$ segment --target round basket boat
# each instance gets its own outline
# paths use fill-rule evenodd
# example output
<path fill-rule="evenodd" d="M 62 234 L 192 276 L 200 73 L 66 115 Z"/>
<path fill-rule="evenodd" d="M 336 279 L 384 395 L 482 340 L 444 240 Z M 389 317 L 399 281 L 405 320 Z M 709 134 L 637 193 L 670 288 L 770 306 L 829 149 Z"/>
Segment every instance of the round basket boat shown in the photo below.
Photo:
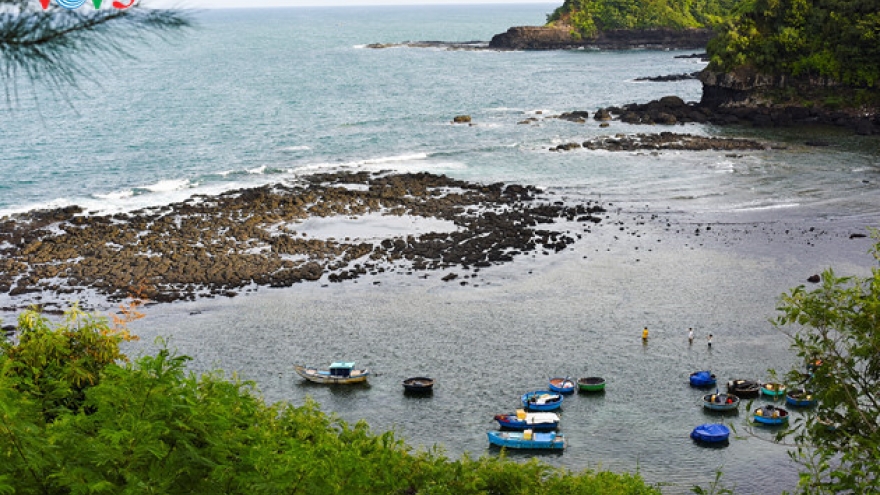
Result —
<path fill-rule="evenodd" d="M 761 393 L 764 395 L 775 398 L 784 396 L 786 392 L 786 385 L 779 383 L 764 383 L 761 387 Z"/>
<path fill-rule="evenodd" d="M 604 391 L 606 383 L 605 379 L 601 377 L 587 377 L 583 378 L 579 378 L 577 382 L 579 390 L 585 392 L 597 392 Z"/>
<path fill-rule="evenodd" d="M 701 442 L 717 444 L 721 443 L 725 443 L 729 440 L 730 431 L 727 426 L 720 424 L 704 424 L 694 428 L 690 435 L 693 440 Z"/>
<path fill-rule="evenodd" d="M 737 379 L 728 381 L 727 386 L 727 390 L 728 394 L 732 394 L 742 398 L 757 398 L 760 392 L 760 385 L 757 381 L 749 380 Z"/>
<path fill-rule="evenodd" d="M 402 383 L 406 393 L 427 393 L 433 391 L 434 379 L 427 377 L 413 377 L 405 379 Z"/>
<path fill-rule="evenodd" d="M 706 369 L 702 371 L 698 371 L 690 374 L 689 380 L 692 387 L 702 388 L 707 387 L 711 387 L 716 385 L 716 376 Z"/>

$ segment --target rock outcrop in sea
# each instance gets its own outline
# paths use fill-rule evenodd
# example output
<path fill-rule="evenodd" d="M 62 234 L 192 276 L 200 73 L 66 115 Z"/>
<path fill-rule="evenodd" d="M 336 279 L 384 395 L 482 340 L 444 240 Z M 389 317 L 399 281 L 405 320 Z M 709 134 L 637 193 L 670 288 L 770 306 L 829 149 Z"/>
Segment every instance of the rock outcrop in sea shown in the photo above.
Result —
<path fill-rule="evenodd" d="M 530 26 L 512 27 L 505 32 L 495 35 L 487 46 L 491 49 L 504 50 L 544 50 L 577 49 L 619 50 L 640 48 L 647 49 L 704 49 L 713 32 L 707 29 L 692 29 L 676 30 L 663 28 L 630 30 L 624 29 L 608 30 L 601 32 L 594 38 L 582 38 L 573 35 L 570 27 L 562 25 L 560 26 Z"/>

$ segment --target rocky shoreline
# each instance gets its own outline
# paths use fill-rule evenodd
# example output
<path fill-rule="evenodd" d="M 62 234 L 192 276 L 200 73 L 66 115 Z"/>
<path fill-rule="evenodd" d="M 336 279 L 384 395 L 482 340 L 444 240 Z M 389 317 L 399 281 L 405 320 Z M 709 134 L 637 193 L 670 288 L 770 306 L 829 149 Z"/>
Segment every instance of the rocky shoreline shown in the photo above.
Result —
<path fill-rule="evenodd" d="M 652 134 L 641 133 L 633 135 L 618 134 L 614 136 L 605 136 L 592 139 L 580 143 L 574 142 L 561 144 L 550 148 L 550 151 L 568 151 L 581 148 L 592 150 L 600 149 L 614 152 L 621 151 L 662 151 L 666 150 L 687 151 L 702 151 L 706 150 L 721 151 L 765 150 L 772 145 L 748 139 L 709 137 L 667 132 Z"/>
<path fill-rule="evenodd" d="M 791 127 L 795 126 L 824 125 L 848 128 L 860 135 L 880 135 L 880 115 L 872 113 L 862 115 L 841 110 L 829 110 L 818 107 L 808 108 L 798 106 L 708 105 L 701 102 L 684 102 L 679 96 L 667 96 L 645 103 L 634 103 L 618 107 L 599 108 L 592 113 L 585 110 L 578 110 L 564 113 L 554 117 L 580 123 L 586 123 L 592 114 L 593 120 L 603 123 L 615 120 L 631 124 L 644 125 L 672 125 L 691 123 L 722 125 L 746 125 L 754 127 Z M 533 117 L 519 122 L 522 124 L 535 123 L 538 119 Z"/>
<path fill-rule="evenodd" d="M 74 295 L 91 289 L 111 301 L 122 300 L 135 291 L 155 302 L 193 300 L 200 297 L 233 296 L 252 287 L 285 287 L 301 282 L 337 282 L 400 269 L 408 273 L 456 269 L 473 270 L 513 261 L 516 256 L 538 252 L 549 254 L 563 250 L 582 235 L 560 231 L 553 223 L 561 219 L 593 225 L 602 221 L 605 208 L 597 202 L 569 205 L 539 199 L 540 189 L 512 184 L 475 184 L 431 174 L 372 174 L 362 172 L 313 175 L 294 185 L 276 185 L 230 191 L 217 196 L 196 196 L 183 202 L 147 210 L 111 215 L 88 215 L 77 207 L 27 213 L 0 220 L 0 290 L 11 302 L 2 311 L 13 311 L 36 304 L 57 312 Z M 319 239 L 297 231 L 305 219 L 320 217 L 351 218 L 369 214 L 438 218 L 455 224 L 455 231 L 391 237 L 373 243 L 350 237 Z M 442 280 L 450 281 L 458 276 L 449 272 Z"/>

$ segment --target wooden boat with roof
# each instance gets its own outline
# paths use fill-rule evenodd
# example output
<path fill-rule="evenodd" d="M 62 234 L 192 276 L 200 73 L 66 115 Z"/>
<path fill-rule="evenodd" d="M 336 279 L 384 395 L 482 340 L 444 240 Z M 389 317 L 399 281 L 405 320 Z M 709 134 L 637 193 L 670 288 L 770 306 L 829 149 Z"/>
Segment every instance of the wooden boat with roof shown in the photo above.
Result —
<path fill-rule="evenodd" d="M 328 384 L 353 384 L 366 382 L 367 378 L 370 374 L 370 371 L 366 369 L 355 369 L 355 362 L 333 362 L 326 371 L 313 367 L 309 367 L 296 365 L 295 370 L 298 375 L 307 380 L 315 383 Z"/>
<path fill-rule="evenodd" d="M 554 392 L 546 391 L 533 391 L 522 395 L 521 402 L 524 408 L 529 411 L 552 411 L 560 408 L 563 402 L 563 395 Z"/>
<path fill-rule="evenodd" d="M 513 430 L 523 430 L 530 429 L 536 431 L 551 431 L 557 429 L 559 424 L 560 418 L 558 414 L 551 412 L 527 412 L 523 409 L 518 409 L 515 414 L 498 414 L 493 417 L 499 424 L 501 428 Z"/>

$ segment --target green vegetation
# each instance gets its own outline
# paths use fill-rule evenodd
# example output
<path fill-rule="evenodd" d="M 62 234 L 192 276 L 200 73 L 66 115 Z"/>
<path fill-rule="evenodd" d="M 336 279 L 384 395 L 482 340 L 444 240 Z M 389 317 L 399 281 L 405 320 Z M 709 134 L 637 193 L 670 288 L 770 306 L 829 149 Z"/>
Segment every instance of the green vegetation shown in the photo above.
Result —
<path fill-rule="evenodd" d="M 638 476 L 600 472 L 571 473 L 533 460 L 522 464 L 494 456 L 449 460 L 437 451 L 414 452 L 391 432 L 375 436 L 363 421 L 352 426 L 320 411 L 314 401 L 298 407 L 287 404 L 266 405 L 251 384 L 215 372 L 198 377 L 184 371 L 188 358 L 166 350 L 126 363 L 118 345 L 131 337 L 120 327 L 74 310 L 57 326 L 35 311 L 22 314 L 18 321 L 19 343 L 3 343 L 0 349 L 0 494 L 239 494 L 382 494 L 484 495 L 491 494 L 547 494 L 660 495 L 658 489 L 646 485 Z M 119 321 L 124 322 L 138 316 L 134 310 Z"/>
<path fill-rule="evenodd" d="M 586 37 L 593 37 L 600 31 L 614 29 L 636 29 L 665 28 L 678 29 L 707 27 L 720 23 L 740 0 L 565 0 L 564 4 L 548 16 L 548 24 L 565 24 L 571 26 L 574 34 Z"/>
<path fill-rule="evenodd" d="M 718 36 L 709 43 L 708 52 L 711 58 L 710 69 L 729 73 L 744 67 L 772 75 L 789 75 L 835 82 L 857 88 L 877 88 L 880 81 L 880 14 L 876 0 L 748 0 L 740 7 L 740 15 L 722 26 Z"/>
<path fill-rule="evenodd" d="M 800 493 L 812 495 L 847 493 L 875 493 L 880 474 L 880 268 L 873 268 L 871 277 L 837 277 L 831 269 L 824 272 L 822 287 L 809 292 L 800 286 L 782 297 L 781 314 L 775 323 L 791 337 L 793 347 L 813 371 L 805 385 L 818 400 L 818 407 L 786 433 L 796 441 L 798 448 L 790 454 L 805 467 L 800 482 Z M 803 370 L 792 370 L 787 377 L 789 383 L 804 383 Z M 880 262 L 880 242 L 873 247 L 873 256 Z"/>

